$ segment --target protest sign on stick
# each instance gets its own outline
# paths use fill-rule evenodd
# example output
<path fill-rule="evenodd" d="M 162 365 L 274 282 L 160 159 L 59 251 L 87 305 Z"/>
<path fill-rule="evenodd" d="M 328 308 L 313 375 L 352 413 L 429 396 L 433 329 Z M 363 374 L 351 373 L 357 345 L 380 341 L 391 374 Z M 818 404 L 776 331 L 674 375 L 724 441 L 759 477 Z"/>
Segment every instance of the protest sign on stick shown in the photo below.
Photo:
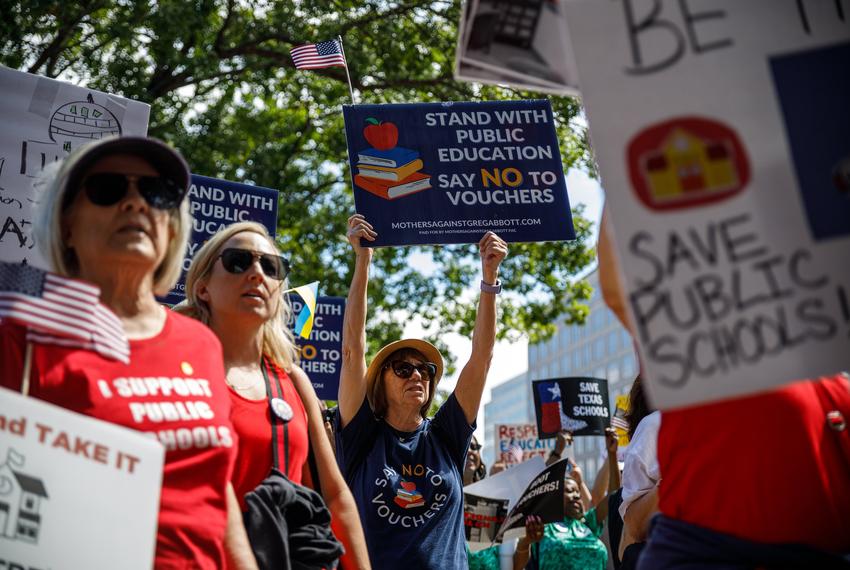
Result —
<path fill-rule="evenodd" d="M 164 449 L 158 441 L 132 430 L 65 410 L 59 407 L 0 388 L 0 552 L 3 565 L 9 568 L 67 568 L 149 570 L 153 564 L 164 454 Z"/>
<path fill-rule="evenodd" d="M 515 461 L 514 454 L 517 447 L 522 453 L 521 461 L 526 461 L 533 457 L 541 457 L 545 460 L 555 447 L 555 440 L 551 438 L 539 439 L 537 424 L 494 424 L 496 461 L 501 461 L 510 466 Z"/>
<path fill-rule="evenodd" d="M 191 178 L 188 197 L 193 218 L 192 232 L 183 262 L 183 272 L 179 281 L 168 295 L 162 301 L 172 306 L 185 299 L 185 274 L 190 266 L 194 256 L 207 240 L 221 229 L 236 222 L 251 221 L 257 222 L 265 226 L 271 236 L 275 236 L 277 224 L 278 200 L 278 192 L 272 189 L 202 176 L 193 174 Z"/>
<path fill-rule="evenodd" d="M 524 534 L 525 521 L 528 516 L 535 515 L 544 523 L 561 522 L 564 517 L 564 481 L 568 466 L 567 460 L 560 460 L 547 467 L 534 478 L 509 511 L 496 537 L 498 541 L 509 531 L 513 529 L 523 529 L 519 534 Z"/>
<path fill-rule="evenodd" d="M 463 3 L 459 26 L 455 68 L 455 76 L 457 80 L 512 86 L 522 89 L 565 95 L 577 95 L 577 68 L 572 56 L 564 4 L 557 2 L 517 2 L 513 0 L 470 0 Z"/>
<path fill-rule="evenodd" d="M 312 330 L 306 339 L 296 335 L 295 341 L 300 350 L 301 359 L 299 365 L 308 374 L 319 399 L 324 400 L 338 400 L 338 395 L 342 346 L 341 339 L 346 299 L 342 297 L 318 297 Z M 295 327 L 295 318 L 302 309 L 302 302 L 299 296 L 291 295 L 293 313 L 290 326 Z"/>
<path fill-rule="evenodd" d="M 3 128 L 0 132 L 0 260 L 10 262 L 25 262 L 46 269 L 50 269 L 34 241 L 32 233 L 33 209 L 38 207 L 36 189 L 32 186 L 45 166 L 64 158 L 75 148 L 107 136 L 129 135 L 146 136 L 150 109 L 149 105 L 98 91 L 0 66 L 0 124 Z"/>
<path fill-rule="evenodd" d="M 509 242 L 554 241 L 574 239 L 575 235 L 551 106 L 547 100 L 474 103 L 436 103 L 344 106 L 343 110 L 357 212 L 364 214 L 379 236 L 370 246 L 426 244 L 477 243 L 486 231 L 494 231 Z"/>
<path fill-rule="evenodd" d="M 683 2 L 625 0 L 621 2 L 572 2 L 565 5 L 596 157 L 604 184 L 647 390 L 657 408 L 667 409 L 747 394 L 845 369 L 850 329 L 850 177 L 850 24 L 837 3 L 711 0 L 698 9 Z"/>
<path fill-rule="evenodd" d="M 567 378 L 541 380 L 532 382 L 532 389 L 535 405 L 538 435 L 542 439 L 555 437 L 562 429 L 571 432 L 574 436 L 593 435 L 604 435 L 606 429 L 609 425 L 610 412 L 607 380 L 584 377 L 571 377 Z"/>
<path fill-rule="evenodd" d="M 464 525 L 466 542 L 489 544 L 495 540 L 498 531 L 507 516 L 508 499 L 495 499 L 464 493 Z"/>

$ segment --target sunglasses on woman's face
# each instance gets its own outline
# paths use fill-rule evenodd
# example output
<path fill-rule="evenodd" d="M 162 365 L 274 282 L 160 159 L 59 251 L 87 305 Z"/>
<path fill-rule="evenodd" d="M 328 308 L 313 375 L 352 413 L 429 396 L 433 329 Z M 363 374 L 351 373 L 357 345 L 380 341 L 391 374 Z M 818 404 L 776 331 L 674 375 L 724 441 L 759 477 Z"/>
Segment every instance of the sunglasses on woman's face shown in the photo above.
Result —
<path fill-rule="evenodd" d="M 248 270 L 255 261 L 259 259 L 261 269 L 264 275 L 270 278 L 281 281 L 286 278 L 290 270 L 290 265 L 288 260 L 281 256 L 272 254 L 262 253 L 256 253 L 250 250 L 238 248 L 228 248 L 223 250 L 219 256 L 226 271 L 233 274 L 241 274 Z"/>
<path fill-rule="evenodd" d="M 175 181 L 169 178 L 161 176 L 135 176 L 118 173 L 102 172 L 89 175 L 83 182 L 84 191 L 89 201 L 93 204 L 105 207 L 115 205 L 126 196 L 129 190 L 130 181 L 135 180 L 139 192 L 149 206 L 162 210 L 170 210 L 178 207 L 184 195 L 184 189 Z"/>
<path fill-rule="evenodd" d="M 406 361 L 394 361 L 385 366 L 385 368 L 391 367 L 396 376 L 403 379 L 407 379 L 411 377 L 414 370 L 417 370 L 422 378 L 430 381 L 435 377 L 437 370 L 437 366 L 433 363 L 427 362 L 416 365 Z"/>

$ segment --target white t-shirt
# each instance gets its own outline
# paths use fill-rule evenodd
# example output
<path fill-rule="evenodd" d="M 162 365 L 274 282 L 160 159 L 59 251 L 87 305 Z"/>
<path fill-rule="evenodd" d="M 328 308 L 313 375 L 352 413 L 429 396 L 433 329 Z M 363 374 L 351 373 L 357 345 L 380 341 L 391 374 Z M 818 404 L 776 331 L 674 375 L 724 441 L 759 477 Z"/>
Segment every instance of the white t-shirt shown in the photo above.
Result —
<path fill-rule="evenodd" d="M 657 456 L 657 439 L 661 421 L 661 414 L 658 410 L 643 418 L 640 422 L 624 453 L 624 468 L 622 482 L 622 502 L 619 508 L 620 517 L 624 517 L 629 505 L 653 489 L 661 478 Z"/>

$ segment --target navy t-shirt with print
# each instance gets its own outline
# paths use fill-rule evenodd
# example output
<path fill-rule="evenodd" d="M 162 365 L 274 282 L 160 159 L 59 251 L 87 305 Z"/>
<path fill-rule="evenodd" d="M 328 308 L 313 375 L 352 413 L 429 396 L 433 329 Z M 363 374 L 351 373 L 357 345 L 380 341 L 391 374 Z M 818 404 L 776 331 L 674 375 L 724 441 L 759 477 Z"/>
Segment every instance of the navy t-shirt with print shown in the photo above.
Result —
<path fill-rule="evenodd" d="M 438 569 L 467 568 L 463 523 L 462 470 L 466 453 L 475 426 L 469 424 L 453 393 L 432 420 L 427 419 L 413 432 L 399 432 L 382 420 L 376 418 L 365 399 L 356 415 L 344 429 L 336 429 L 338 461 L 357 503 L 373 568 Z"/>

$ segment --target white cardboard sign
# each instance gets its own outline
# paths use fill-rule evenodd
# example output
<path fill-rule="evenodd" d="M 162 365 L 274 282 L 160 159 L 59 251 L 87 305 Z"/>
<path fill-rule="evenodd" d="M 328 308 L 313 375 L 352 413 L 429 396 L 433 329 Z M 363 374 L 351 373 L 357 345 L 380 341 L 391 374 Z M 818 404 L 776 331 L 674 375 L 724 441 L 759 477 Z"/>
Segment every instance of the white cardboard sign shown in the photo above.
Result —
<path fill-rule="evenodd" d="M 65 569 L 128 569 L 151 570 L 154 555 L 164 450 L 160 443 L 132 430 L 74 413 L 56 406 L 0 388 L 0 552 L 7 567 Z"/>
<path fill-rule="evenodd" d="M 0 168 L 0 260 L 14 262 L 25 260 L 30 264 L 48 268 L 33 240 L 32 234 L 33 206 L 35 208 L 33 183 L 45 166 L 63 158 L 75 148 L 106 136 L 119 135 L 146 136 L 150 109 L 149 105 L 94 90 L 0 66 Z"/>
<path fill-rule="evenodd" d="M 793 380 L 834 373 L 846 367 L 850 336 L 850 24 L 836 3 L 787 0 L 625 0 L 565 4 L 595 153 L 601 171 L 650 394 L 658 408 L 670 408 L 762 391 Z"/>
<path fill-rule="evenodd" d="M 540 457 L 546 460 L 551 452 L 555 448 L 556 438 L 539 439 L 536 424 L 494 424 L 495 439 L 496 461 L 502 461 L 510 465 L 513 461 L 510 451 L 512 445 L 518 445 L 523 451 L 523 462 L 533 457 Z"/>

